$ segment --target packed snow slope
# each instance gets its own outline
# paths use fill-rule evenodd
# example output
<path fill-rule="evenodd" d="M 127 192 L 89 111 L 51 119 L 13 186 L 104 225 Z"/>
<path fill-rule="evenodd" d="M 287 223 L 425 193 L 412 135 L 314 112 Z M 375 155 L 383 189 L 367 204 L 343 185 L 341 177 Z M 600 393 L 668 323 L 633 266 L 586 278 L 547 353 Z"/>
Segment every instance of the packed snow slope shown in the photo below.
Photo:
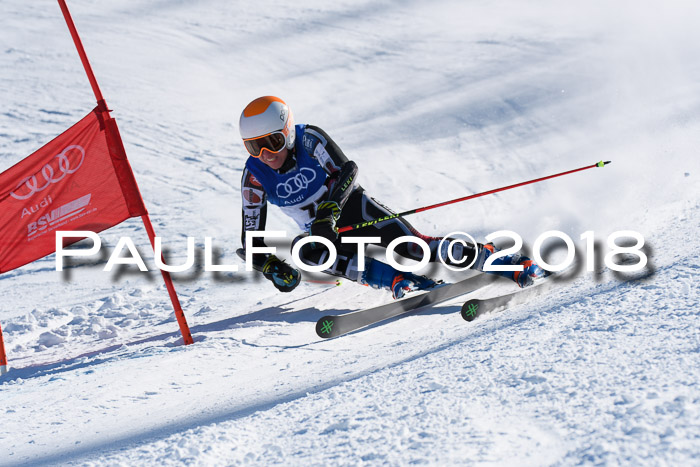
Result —
<path fill-rule="evenodd" d="M 516 231 L 530 245 L 545 230 L 562 230 L 577 243 L 579 260 L 587 256 L 580 234 L 593 230 L 597 243 L 597 272 L 578 271 L 565 285 L 514 309 L 466 324 L 459 316 L 457 300 L 337 339 L 322 342 L 313 331 L 318 317 L 386 303 L 390 294 L 345 282 L 339 287 L 305 282 L 290 294 L 282 294 L 253 272 L 210 274 L 200 269 L 176 275 L 176 285 L 196 343 L 184 347 L 141 223 L 135 218 L 103 233 L 103 255 L 74 262 L 65 273 L 56 272 L 53 255 L 0 276 L 0 314 L 11 371 L 0 378 L 0 465 L 44 464 L 109 465 L 403 465 L 407 464 L 530 465 L 692 465 L 700 458 L 699 220 L 700 216 L 700 9 L 697 2 L 341 1 L 121 1 L 72 0 L 68 2 L 104 95 L 119 125 L 140 189 L 173 264 L 185 262 L 187 236 L 196 236 L 199 253 L 206 236 L 212 237 L 224 263 L 242 265 L 235 255 L 240 233 L 240 175 L 246 156 L 236 129 L 239 113 L 252 98 L 269 94 L 283 97 L 293 108 L 297 121 L 323 127 L 360 167 L 360 182 L 374 197 L 400 211 L 607 160 L 609 166 L 414 215 L 410 220 L 423 233 L 435 236 L 462 229 L 479 239 L 502 228 Z M 0 170 L 5 170 L 69 127 L 94 107 L 94 99 L 56 2 L 3 0 L 0 25 Z M 631 229 L 644 235 L 649 264 L 636 274 L 615 274 L 602 263 L 609 234 Z M 128 266 L 110 274 L 101 270 L 120 236 L 131 236 L 153 271 L 147 274 Z M 271 207 L 267 229 L 297 233 L 294 224 Z M 432 274 L 447 279 L 459 278 L 437 267 Z M 509 283 L 487 293 L 512 291 Z"/>

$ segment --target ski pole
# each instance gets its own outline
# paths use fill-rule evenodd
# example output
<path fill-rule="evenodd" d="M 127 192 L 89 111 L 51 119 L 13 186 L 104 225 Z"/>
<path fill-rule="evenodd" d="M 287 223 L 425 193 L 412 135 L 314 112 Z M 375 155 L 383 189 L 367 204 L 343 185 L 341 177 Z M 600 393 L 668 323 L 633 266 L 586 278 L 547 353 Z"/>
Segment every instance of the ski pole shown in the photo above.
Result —
<path fill-rule="evenodd" d="M 338 233 L 354 230 L 376 224 L 380 222 L 421 212 L 447 205 L 456 203 L 499 192 L 522 186 L 539 182 L 549 179 L 581 171 L 597 167 L 603 167 L 612 161 L 601 161 L 594 164 L 576 169 L 563 172 L 552 175 L 531 180 L 467 196 L 403 212 L 364 222 L 338 228 Z"/>
<path fill-rule="evenodd" d="M 302 279 L 303 281 L 316 284 L 340 286 L 343 283 L 339 280 L 329 281 L 322 280 L 306 279 Z"/>

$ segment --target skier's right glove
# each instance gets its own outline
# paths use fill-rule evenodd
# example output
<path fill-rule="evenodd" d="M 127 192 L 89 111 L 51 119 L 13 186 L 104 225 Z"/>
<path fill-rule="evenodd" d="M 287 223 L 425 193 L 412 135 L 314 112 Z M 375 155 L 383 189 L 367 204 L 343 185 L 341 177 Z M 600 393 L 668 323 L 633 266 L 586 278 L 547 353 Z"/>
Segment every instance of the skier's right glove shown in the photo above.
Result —
<path fill-rule="evenodd" d="M 283 292 L 291 292 L 300 283 L 301 277 L 300 272 L 292 267 L 284 261 L 271 254 L 264 264 L 262 268 L 263 275 L 273 283 L 277 289 Z"/>

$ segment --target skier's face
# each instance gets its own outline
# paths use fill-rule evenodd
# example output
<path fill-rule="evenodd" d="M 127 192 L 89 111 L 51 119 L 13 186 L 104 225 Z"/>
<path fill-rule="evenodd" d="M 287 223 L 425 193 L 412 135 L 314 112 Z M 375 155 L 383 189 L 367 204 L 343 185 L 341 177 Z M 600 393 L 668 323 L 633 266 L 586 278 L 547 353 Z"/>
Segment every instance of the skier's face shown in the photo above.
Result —
<path fill-rule="evenodd" d="M 288 155 L 289 150 L 285 147 L 282 151 L 275 153 L 271 152 L 267 149 L 263 149 L 261 153 L 260 160 L 272 169 L 276 170 L 282 167 Z"/>

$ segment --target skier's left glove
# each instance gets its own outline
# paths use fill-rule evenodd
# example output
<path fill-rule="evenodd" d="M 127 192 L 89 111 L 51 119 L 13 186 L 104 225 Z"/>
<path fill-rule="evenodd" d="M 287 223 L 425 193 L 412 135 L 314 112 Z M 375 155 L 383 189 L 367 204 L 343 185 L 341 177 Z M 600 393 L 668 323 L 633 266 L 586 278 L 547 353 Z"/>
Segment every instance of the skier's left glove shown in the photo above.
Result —
<path fill-rule="evenodd" d="M 338 205 L 335 201 L 324 201 L 318 205 L 316 218 L 312 223 L 310 227 L 310 235 L 315 236 L 320 236 L 334 242 L 338 239 L 338 230 L 336 226 L 336 223 L 340 216 L 341 211 Z"/>
<path fill-rule="evenodd" d="M 301 279 L 300 272 L 292 267 L 283 260 L 280 259 L 273 255 L 270 255 L 264 264 L 262 270 L 264 277 L 273 282 L 273 283 L 277 289 L 283 292 L 291 292 L 299 283 Z"/>

